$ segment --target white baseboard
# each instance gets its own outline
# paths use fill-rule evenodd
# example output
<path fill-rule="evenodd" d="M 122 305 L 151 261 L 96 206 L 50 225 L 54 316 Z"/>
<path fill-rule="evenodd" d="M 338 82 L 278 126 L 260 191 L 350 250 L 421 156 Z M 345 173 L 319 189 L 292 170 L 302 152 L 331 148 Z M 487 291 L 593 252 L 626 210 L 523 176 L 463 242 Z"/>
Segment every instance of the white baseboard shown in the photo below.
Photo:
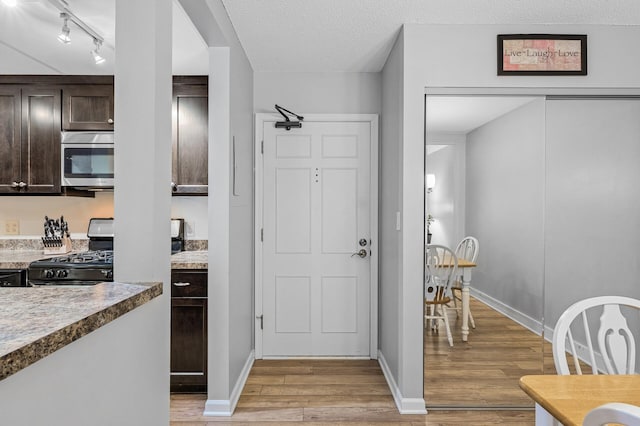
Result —
<path fill-rule="evenodd" d="M 470 288 L 470 294 L 475 298 L 536 334 L 540 335 L 543 328 L 541 321 L 536 320 L 512 308 L 480 291 Z M 579 359 L 590 364 L 590 356 L 587 346 L 579 342 L 575 342 L 576 350 Z M 597 368 L 600 372 L 606 371 L 604 360 L 601 354 L 596 351 L 595 356 Z M 554 327 L 544 324 L 544 339 L 548 342 L 552 342 Z M 567 351 L 572 354 L 571 348 L 567 347 Z"/>
<path fill-rule="evenodd" d="M 255 359 L 255 352 L 252 350 L 249 355 L 232 391 L 229 400 L 206 400 L 203 416 L 230 417 L 233 413 L 236 407 L 241 394 L 249 375 Z"/>
<path fill-rule="evenodd" d="M 378 350 L 378 361 L 384 376 L 392 393 L 394 400 L 400 414 L 427 414 L 424 398 L 404 398 L 393 376 L 382 352 Z"/>
<path fill-rule="evenodd" d="M 470 291 L 470 295 L 497 311 L 521 325 L 537 335 L 541 335 L 542 326 L 542 322 L 530 317 L 529 316 L 518 311 L 498 300 L 478 290 L 471 288 Z"/>

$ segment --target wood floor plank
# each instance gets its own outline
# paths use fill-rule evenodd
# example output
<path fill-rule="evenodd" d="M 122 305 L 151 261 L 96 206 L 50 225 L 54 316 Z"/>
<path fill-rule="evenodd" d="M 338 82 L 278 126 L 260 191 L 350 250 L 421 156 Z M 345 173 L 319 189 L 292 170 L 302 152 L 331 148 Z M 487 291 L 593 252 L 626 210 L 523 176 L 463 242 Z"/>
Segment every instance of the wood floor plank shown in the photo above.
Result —
<path fill-rule="evenodd" d="M 289 375 L 285 376 L 285 383 L 294 385 L 299 384 L 350 384 L 354 385 L 359 384 L 369 384 L 373 383 L 386 384 L 386 381 L 382 375 L 358 375 L 344 374 L 342 375 L 329 374 L 325 375 L 315 375 L 311 376 L 299 375 Z"/>
<path fill-rule="evenodd" d="M 344 384 L 342 385 L 266 385 L 262 387 L 261 395 L 339 395 L 348 396 L 360 394 L 379 395 L 392 395 L 386 384 L 374 386 L 369 384 L 361 385 L 354 385 Z"/>

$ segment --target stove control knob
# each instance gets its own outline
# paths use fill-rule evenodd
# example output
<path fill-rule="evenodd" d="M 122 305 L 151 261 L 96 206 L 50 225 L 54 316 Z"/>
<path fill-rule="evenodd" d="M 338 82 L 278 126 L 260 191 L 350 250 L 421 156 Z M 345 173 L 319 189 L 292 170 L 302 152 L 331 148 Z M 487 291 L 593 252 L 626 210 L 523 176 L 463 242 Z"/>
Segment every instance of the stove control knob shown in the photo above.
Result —
<path fill-rule="evenodd" d="M 66 270 L 58 270 L 56 276 L 59 278 L 66 278 L 68 275 L 68 271 Z"/>
<path fill-rule="evenodd" d="M 113 279 L 113 271 L 111 270 L 101 270 L 102 273 L 106 279 Z"/>
<path fill-rule="evenodd" d="M 56 275 L 55 274 L 54 270 L 50 269 L 47 269 L 43 271 L 43 273 L 45 278 L 52 278 Z"/>

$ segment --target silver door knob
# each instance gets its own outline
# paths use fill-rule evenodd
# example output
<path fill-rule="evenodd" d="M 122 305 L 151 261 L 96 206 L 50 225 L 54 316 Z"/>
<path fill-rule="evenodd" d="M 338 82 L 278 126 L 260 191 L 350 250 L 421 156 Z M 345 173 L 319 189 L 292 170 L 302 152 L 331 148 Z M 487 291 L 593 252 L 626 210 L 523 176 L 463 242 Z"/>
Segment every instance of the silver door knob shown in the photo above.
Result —
<path fill-rule="evenodd" d="M 27 183 L 26 183 L 22 181 L 18 183 L 18 186 L 21 188 L 23 188 L 27 186 Z"/>
<path fill-rule="evenodd" d="M 351 257 L 355 256 L 359 256 L 361 258 L 365 258 L 367 255 L 367 251 L 368 250 L 364 249 L 359 250 L 359 251 L 352 254 Z"/>

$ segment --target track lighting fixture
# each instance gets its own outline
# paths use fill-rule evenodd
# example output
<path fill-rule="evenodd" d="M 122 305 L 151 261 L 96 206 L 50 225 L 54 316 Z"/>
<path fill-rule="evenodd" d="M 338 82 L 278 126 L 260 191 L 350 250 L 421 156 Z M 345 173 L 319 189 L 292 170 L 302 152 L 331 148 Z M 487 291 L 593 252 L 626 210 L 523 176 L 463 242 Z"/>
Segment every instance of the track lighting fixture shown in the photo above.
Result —
<path fill-rule="evenodd" d="M 97 64 L 105 63 L 105 59 L 99 52 L 99 51 L 105 39 L 92 28 L 83 21 L 70 10 L 68 2 L 65 0 L 47 0 L 60 11 L 60 18 L 64 19 L 64 23 L 60 34 L 58 37 L 59 41 L 66 44 L 70 42 L 71 40 L 69 36 L 70 30 L 68 24 L 69 20 L 78 28 L 92 38 L 96 49 L 90 51 L 96 65 Z M 2 0 L 4 2 L 11 0 Z"/>
<path fill-rule="evenodd" d="M 95 64 L 101 64 L 101 63 L 105 62 L 105 58 L 100 55 L 99 52 L 102 42 L 94 37 L 94 43 L 96 47 L 95 48 L 91 53 L 95 62 Z"/>
<path fill-rule="evenodd" d="M 64 19 L 64 23 L 62 27 L 61 32 L 58 36 L 58 40 L 63 44 L 67 44 L 71 42 L 70 34 L 70 30 L 68 26 L 68 15 L 65 13 L 60 13 L 60 17 Z"/>

